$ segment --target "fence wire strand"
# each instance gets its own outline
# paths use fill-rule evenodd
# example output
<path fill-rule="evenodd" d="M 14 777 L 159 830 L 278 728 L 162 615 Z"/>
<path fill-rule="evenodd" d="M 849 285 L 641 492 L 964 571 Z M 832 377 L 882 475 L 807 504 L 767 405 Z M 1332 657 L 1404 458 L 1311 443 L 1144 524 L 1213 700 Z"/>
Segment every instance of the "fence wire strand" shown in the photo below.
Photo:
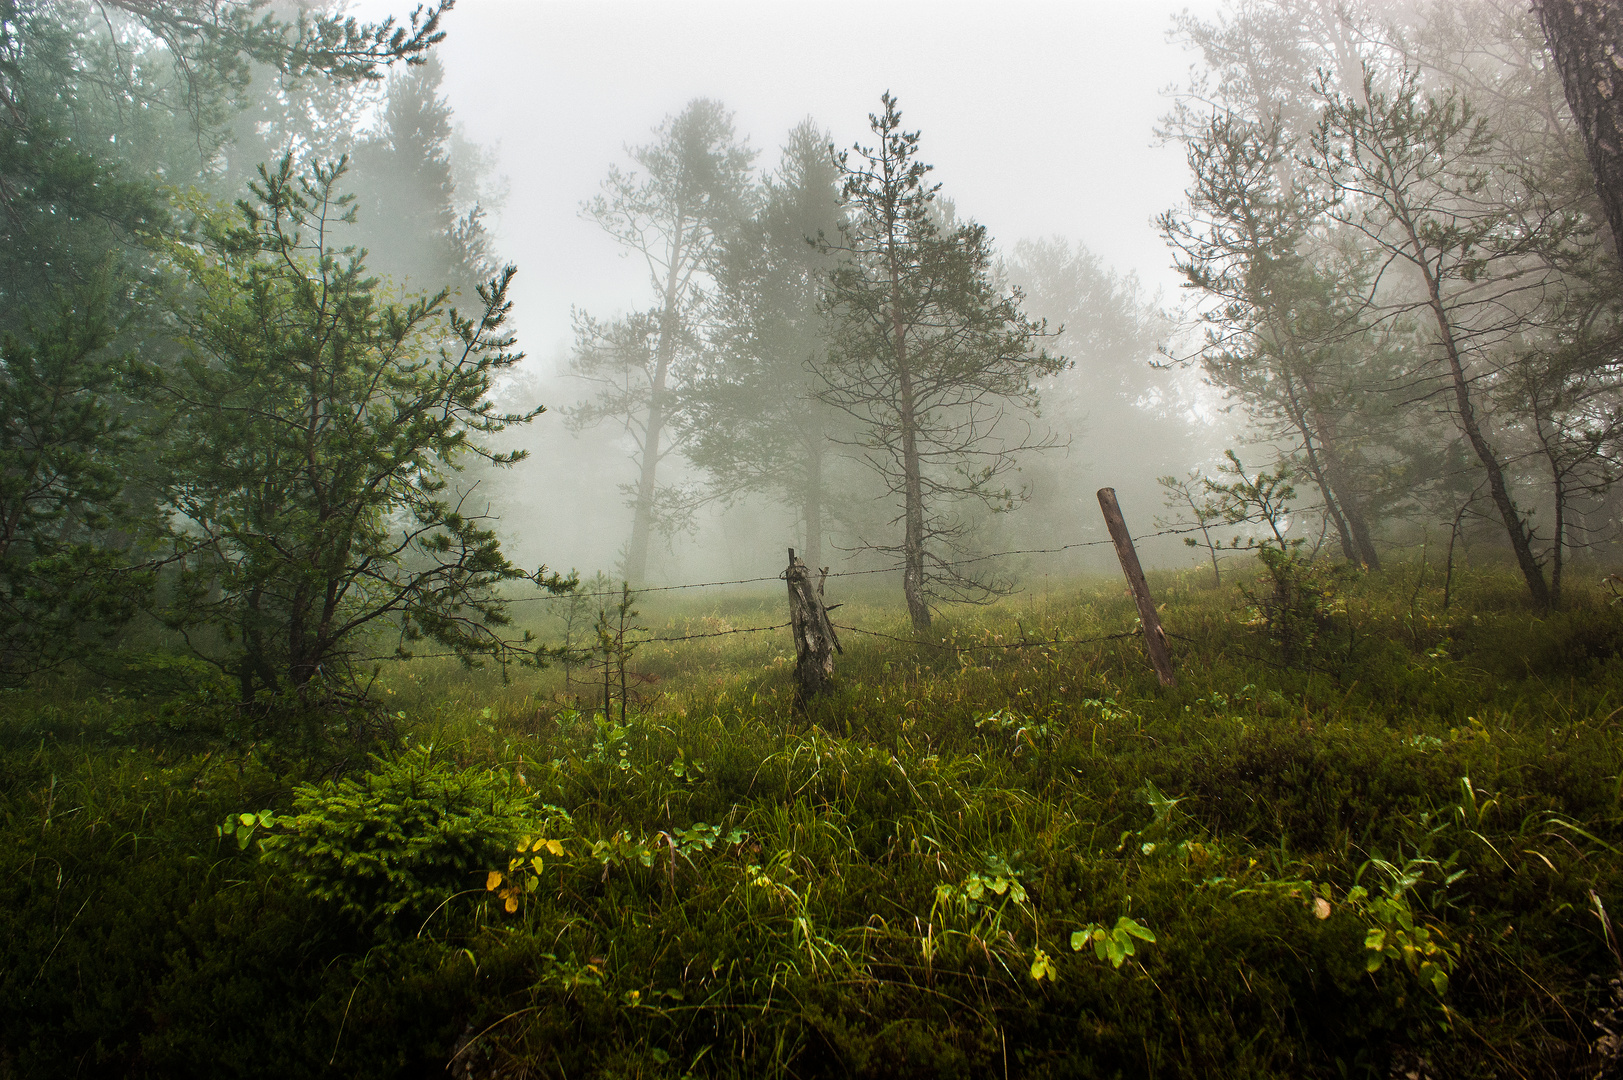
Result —
<path fill-rule="evenodd" d="M 1142 631 L 1136 630 L 1085 638 L 1024 639 L 1019 642 L 960 645 L 900 636 L 843 624 L 834 624 L 838 629 L 899 643 L 960 653 L 1094 644 L 1137 637 Z M 736 628 L 692 634 L 639 638 L 627 643 L 633 645 L 672 643 L 781 630 L 791 627 L 791 622 L 766 626 Z M 959 560 L 951 565 L 958 566 L 1018 555 L 1057 554 L 1073 550 L 1114 544 L 1107 538 L 1073 543 L 1051 548 L 1009 549 Z M 638 588 L 629 590 L 633 598 L 642 594 L 760 583 L 782 580 L 782 573 L 776 575 Z M 624 589 L 583 593 L 575 592 L 509 599 L 508 604 L 534 602 L 626 596 Z M 353 662 L 366 663 L 387 660 L 457 658 L 459 654 L 453 652 L 392 654 L 358 658 Z M 1182 535 L 1202 531 L 1200 526 L 1166 528 L 1131 539 L 1133 543 L 1168 535 Z M 829 572 L 827 578 L 842 578 L 899 572 L 897 566 L 872 569 Z"/>
<path fill-rule="evenodd" d="M 1106 538 L 1078 542 L 1050 548 L 1011 549 L 965 558 L 949 564 L 954 567 L 1017 555 L 1054 554 L 1080 549 L 1114 544 L 1112 540 Z M 660 586 L 641 587 L 630 590 L 633 597 L 643 594 L 759 583 L 783 580 L 781 573 L 775 575 Z M 508 604 L 565 600 L 572 598 L 586 599 L 624 596 L 622 588 L 595 592 L 573 592 L 544 596 L 520 597 L 507 600 Z M 883 567 L 860 570 L 832 571 L 826 576 L 830 579 L 901 572 L 902 567 Z M 1131 538 L 1135 544 L 1151 539 L 1171 535 L 1182 535 L 1202 531 L 1198 525 L 1186 528 L 1168 528 Z M 1219 526 L 1209 525 L 1206 529 L 1215 531 Z"/>

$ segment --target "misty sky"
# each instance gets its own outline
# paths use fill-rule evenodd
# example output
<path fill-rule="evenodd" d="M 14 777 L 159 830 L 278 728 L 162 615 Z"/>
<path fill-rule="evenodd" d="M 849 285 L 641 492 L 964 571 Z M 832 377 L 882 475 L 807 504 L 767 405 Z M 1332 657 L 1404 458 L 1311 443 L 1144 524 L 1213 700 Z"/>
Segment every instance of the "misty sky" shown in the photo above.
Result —
<path fill-rule="evenodd" d="M 886 88 L 898 96 L 907 128 L 923 131 L 921 155 L 961 212 L 986 224 L 999 247 L 1051 232 L 1086 243 L 1111 266 L 1174 298 L 1178 281 L 1150 218 L 1177 202 L 1185 183 L 1182 153 L 1154 143 L 1153 124 L 1168 105 L 1162 89 L 1184 81 L 1192 56 L 1166 39 L 1173 12 L 1186 8 L 1210 19 L 1217 5 L 1122 2 L 1012 3 L 912 3 L 708 2 L 616 3 L 462 0 L 445 21 L 449 35 L 439 48 L 454 116 L 476 143 L 497 144 L 510 193 L 497 224 L 498 249 L 521 268 L 516 312 L 523 344 L 536 359 L 555 358 L 568 342 L 571 303 L 603 316 L 646 301 L 645 277 L 594 224 L 579 219 L 579 203 L 595 194 L 610 163 L 626 164 L 624 146 L 647 141 L 651 128 L 697 95 L 724 101 L 767 165 L 790 127 L 810 114 L 843 146 L 868 136 L 866 119 Z M 401 2 L 367 0 L 353 9 L 363 18 L 410 10 Z"/>

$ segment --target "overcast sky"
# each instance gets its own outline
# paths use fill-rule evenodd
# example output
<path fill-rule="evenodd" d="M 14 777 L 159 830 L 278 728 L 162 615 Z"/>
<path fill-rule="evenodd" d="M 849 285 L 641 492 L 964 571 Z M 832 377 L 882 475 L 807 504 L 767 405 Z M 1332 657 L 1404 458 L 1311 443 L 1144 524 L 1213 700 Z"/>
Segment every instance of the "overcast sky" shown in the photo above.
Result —
<path fill-rule="evenodd" d="M 929 2 L 551 2 L 547 0 L 462 0 L 444 22 L 449 37 L 439 46 L 450 104 L 472 140 L 500 146 L 499 171 L 511 184 L 498 225 L 498 250 L 520 267 L 517 313 L 524 346 L 538 359 L 552 357 L 567 341 L 570 304 L 604 315 L 647 303 L 645 278 L 579 210 L 613 163 L 626 164 L 624 147 L 647 141 L 653 126 L 698 95 L 718 99 L 736 114 L 737 127 L 772 165 L 786 131 L 810 115 L 843 146 L 868 137 L 867 117 L 887 88 L 898 97 L 906 127 L 922 131 L 921 154 L 961 213 L 985 223 L 998 246 L 1052 233 L 1084 242 L 1112 266 L 1175 298 L 1177 281 L 1151 218 L 1177 201 L 1185 183 L 1181 151 L 1155 144 L 1153 126 L 1168 105 L 1162 90 L 1185 81 L 1192 56 L 1165 38 L 1173 13 L 1186 7 L 1209 19 L 1217 5 L 1087 0 L 1058 3 Z M 363 17 L 406 10 L 399 1 L 367 0 L 354 9 Z"/>

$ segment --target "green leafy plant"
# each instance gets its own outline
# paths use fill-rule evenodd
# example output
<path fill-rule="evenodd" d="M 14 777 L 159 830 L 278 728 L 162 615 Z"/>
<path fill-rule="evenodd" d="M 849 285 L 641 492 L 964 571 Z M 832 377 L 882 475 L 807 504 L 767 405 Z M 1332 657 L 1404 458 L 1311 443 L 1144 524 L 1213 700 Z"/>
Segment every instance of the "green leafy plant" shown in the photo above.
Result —
<path fill-rule="evenodd" d="M 257 831 L 275 828 L 277 818 L 273 811 L 267 809 L 255 813 L 249 812 L 235 813 L 228 816 L 223 824 L 216 827 L 216 837 L 235 837 L 239 850 L 244 849 L 251 843 Z"/>
<path fill-rule="evenodd" d="M 263 858 L 287 874 L 300 889 L 313 898 L 334 904 L 341 913 L 363 923 L 403 912 L 429 910 L 458 891 L 472 886 L 533 816 L 530 796 L 505 771 L 461 767 L 427 747 L 417 747 L 390 761 L 377 758 L 374 770 L 360 777 L 300 786 L 294 790 L 293 813 L 269 818 L 264 813 L 235 815 L 225 823 L 240 846 L 248 846 L 242 830 L 265 832 L 258 841 Z"/>
<path fill-rule="evenodd" d="M 1003 856 L 988 853 L 984 858 L 985 869 L 967 874 L 959 884 L 943 883 L 936 887 L 932 919 L 936 909 L 957 910 L 978 927 L 983 924 L 992 933 L 1001 928 L 1003 912 L 1012 902 L 1018 909 L 1028 904 L 1028 893 L 1019 879 L 1019 872 L 1012 869 Z"/>
<path fill-rule="evenodd" d="M 1130 840 L 1138 837 L 1140 854 L 1147 857 L 1164 848 L 1171 839 L 1179 818 L 1177 808 L 1183 797 L 1170 798 L 1161 793 L 1153 782 L 1146 781 L 1141 792 L 1153 815 L 1151 822 L 1140 830 L 1127 830 L 1122 833 L 1116 851 L 1125 851 Z"/>
<path fill-rule="evenodd" d="M 1423 880 L 1425 869 L 1434 864 L 1429 860 L 1412 860 L 1402 869 L 1381 860 L 1372 860 L 1362 869 L 1375 869 L 1388 879 L 1377 894 L 1358 884 L 1349 891 L 1346 901 L 1369 925 L 1365 942 L 1367 971 L 1377 972 L 1389 961 L 1402 966 L 1440 998 L 1447 992 L 1450 975 L 1458 964 L 1461 953 L 1459 943 L 1450 941 L 1442 924 L 1417 915 L 1409 897 L 1414 887 Z M 1461 875 L 1457 872 L 1449 878 L 1450 883 Z"/>
<path fill-rule="evenodd" d="M 1151 930 L 1130 917 L 1123 915 L 1118 917 L 1114 926 L 1108 929 L 1099 924 L 1091 923 L 1072 933 L 1070 941 L 1072 950 L 1080 952 L 1091 944 L 1098 960 L 1109 960 L 1113 967 L 1119 969 L 1128 957 L 1135 956 L 1138 947 L 1136 941 L 1154 944 L 1157 939 Z"/>
<path fill-rule="evenodd" d="M 975 727 L 1004 734 L 1012 740 L 1015 756 L 1020 755 L 1028 750 L 1034 755 L 1040 753 L 1050 745 L 1053 733 L 1049 724 L 1030 718 L 1010 709 L 1003 709 L 980 715 L 975 719 Z"/>

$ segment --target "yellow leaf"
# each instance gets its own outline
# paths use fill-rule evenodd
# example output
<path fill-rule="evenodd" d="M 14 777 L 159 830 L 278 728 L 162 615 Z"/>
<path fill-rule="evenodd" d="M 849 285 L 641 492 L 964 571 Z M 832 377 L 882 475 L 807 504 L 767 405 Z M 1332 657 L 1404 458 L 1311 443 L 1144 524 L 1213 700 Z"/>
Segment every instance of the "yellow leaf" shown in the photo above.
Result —
<path fill-rule="evenodd" d="M 518 901 L 516 896 L 508 896 L 505 902 L 505 908 L 508 913 L 515 913 L 518 907 Z"/>
<path fill-rule="evenodd" d="M 550 851 L 553 856 L 562 858 L 564 855 L 564 850 L 560 841 L 553 839 L 544 840 L 545 847 Z"/>
<path fill-rule="evenodd" d="M 501 884 L 503 880 L 503 875 L 498 871 L 489 871 L 486 883 L 486 887 L 487 891 L 495 891 Z"/>
<path fill-rule="evenodd" d="M 531 864 L 538 875 L 543 871 L 543 860 L 538 856 L 533 856 L 531 859 Z"/>

